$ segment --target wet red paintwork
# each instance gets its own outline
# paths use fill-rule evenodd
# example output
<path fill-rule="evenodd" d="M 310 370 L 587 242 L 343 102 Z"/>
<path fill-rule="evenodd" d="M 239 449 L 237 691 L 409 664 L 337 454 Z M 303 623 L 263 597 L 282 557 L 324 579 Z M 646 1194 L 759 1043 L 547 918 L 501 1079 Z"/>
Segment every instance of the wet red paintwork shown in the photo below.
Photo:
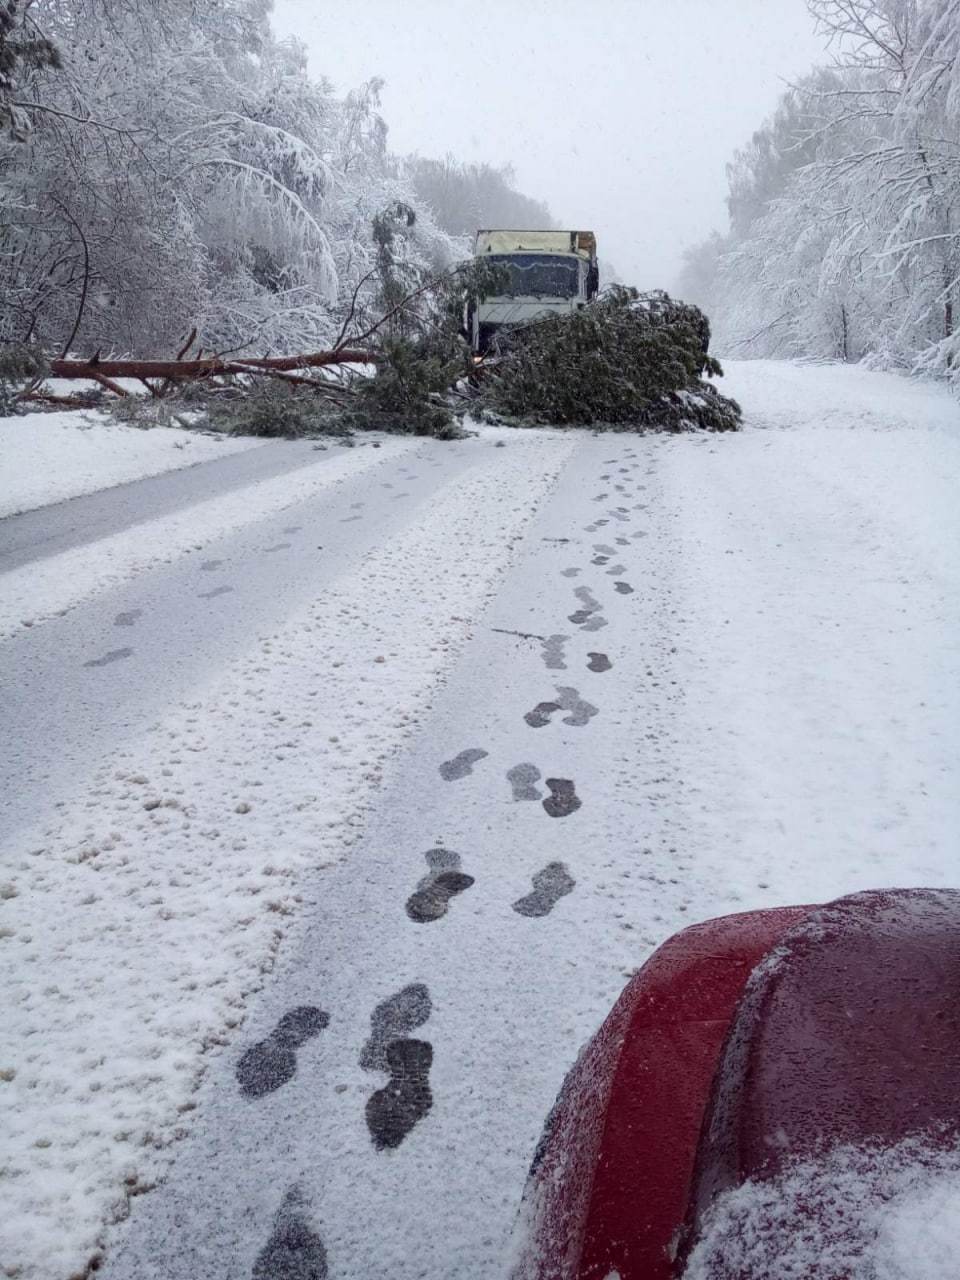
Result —
<path fill-rule="evenodd" d="M 517 1276 L 548 1280 L 604 1280 L 614 1270 L 624 1280 L 668 1280 L 672 1276 L 671 1247 L 682 1224 L 701 1119 L 730 1017 L 751 970 L 790 926 L 803 917 L 804 907 L 729 916 L 694 926 L 668 940 L 629 983 L 608 1018 L 571 1071 L 554 1112 L 527 1194 L 538 1201 L 536 1225 Z"/>
<path fill-rule="evenodd" d="M 903 889 L 860 893 L 810 911 L 756 975 L 739 1006 L 718 1069 L 692 1187 L 688 1237 L 692 1243 L 698 1217 L 717 1193 L 748 1180 L 776 1177 L 787 1162 L 817 1155 L 825 1146 L 848 1142 L 890 1145 L 923 1131 L 932 1144 L 954 1145 L 960 1133 L 960 891 Z"/>
<path fill-rule="evenodd" d="M 699 1217 L 716 1194 L 749 1178 L 775 1177 L 788 1159 L 816 1154 L 825 1145 L 846 1141 L 894 1143 L 921 1130 L 936 1129 L 944 1142 L 956 1142 L 960 1127 L 960 891 L 916 889 L 866 892 L 820 907 L 797 907 L 720 918 L 684 931 L 665 943 L 629 984 L 567 1078 L 527 1184 L 528 1240 L 516 1280 L 677 1280 L 696 1234 Z"/>

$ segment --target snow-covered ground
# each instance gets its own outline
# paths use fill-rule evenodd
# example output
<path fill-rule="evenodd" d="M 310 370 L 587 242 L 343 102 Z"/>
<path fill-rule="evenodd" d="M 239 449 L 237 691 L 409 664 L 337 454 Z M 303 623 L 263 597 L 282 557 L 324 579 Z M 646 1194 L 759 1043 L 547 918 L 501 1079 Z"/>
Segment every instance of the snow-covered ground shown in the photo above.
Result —
<path fill-rule="evenodd" d="M 957 436 L 960 405 L 955 395 L 942 384 L 849 365 L 793 363 L 769 360 L 722 360 L 725 376 L 716 383 L 721 391 L 738 399 L 747 411 L 750 426 L 772 426 L 790 429 L 821 426 L 852 430 L 871 428 L 886 432 L 893 430 L 939 430 Z"/>
<path fill-rule="evenodd" d="M 216 436 L 174 428 L 143 429 L 116 423 L 97 412 L 78 409 L 0 418 L 0 517 L 58 502 L 101 489 L 188 466 L 213 458 L 259 446 L 263 441 L 250 438 Z"/>
<path fill-rule="evenodd" d="M 500 1277 L 528 1161 L 560 1080 L 626 980 L 663 938 L 692 919 L 775 902 L 809 901 L 879 884 L 959 884 L 960 569 L 957 562 L 960 407 L 938 388 L 857 370 L 730 362 L 724 387 L 745 405 L 746 429 L 734 437 L 643 437 L 525 432 L 454 446 L 477 457 L 413 507 L 403 528 L 247 651 L 224 654 L 224 669 L 138 735 L 121 739 L 71 791 L 51 795 L 48 818 L 7 841 L 0 890 L 0 981 L 8 995 L 0 1089 L 6 1108 L 0 1260 L 25 1280 L 64 1280 L 104 1248 L 109 1280 L 247 1277 L 291 1214 L 322 1239 L 330 1277 Z M 382 1051 L 364 1047 L 389 1008 L 429 1056 L 432 1103 L 395 1149 L 378 1147 L 371 1100 L 387 1082 Z M 271 1090 L 243 1086 L 246 1071 L 280 1057 L 289 1079 Z M 308 1006 L 322 1011 L 291 1049 L 277 1025 Z M 455 872 L 438 913 L 428 877 Z M 208 539 L 221 517 L 202 503 L 194 517 Z M 363 449 L 390 476 L 398 458 Z M 150 562 L 128 565 L 149 582 Z"/>

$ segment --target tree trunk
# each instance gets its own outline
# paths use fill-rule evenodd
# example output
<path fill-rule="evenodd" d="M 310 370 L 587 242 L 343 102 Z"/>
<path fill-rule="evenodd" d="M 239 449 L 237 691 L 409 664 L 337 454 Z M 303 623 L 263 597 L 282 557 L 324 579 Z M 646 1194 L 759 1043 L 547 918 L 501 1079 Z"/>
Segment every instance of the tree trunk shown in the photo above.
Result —
<path fill-rule="evenodd" d="M 198 360 L 104 360 L 94 357 L 89 361 L 58 359 L 50 361 L 51 374 L 57 377 L 96 380 L 102 382 L 104 378 L 117 378 L 186 380 L 228 374 L 250 374 L 288 371 L 349 363 L 370 363 L 379 360 L 379 353 L 366 349 L 344 349 L 280 357 L 226 360 L 215 357 Z"/>

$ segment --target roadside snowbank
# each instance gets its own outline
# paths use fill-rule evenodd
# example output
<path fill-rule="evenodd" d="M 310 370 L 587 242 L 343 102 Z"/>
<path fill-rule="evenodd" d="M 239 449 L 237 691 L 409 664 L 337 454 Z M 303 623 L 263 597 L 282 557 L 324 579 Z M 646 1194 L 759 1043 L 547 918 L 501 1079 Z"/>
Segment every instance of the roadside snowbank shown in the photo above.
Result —
<path fill-rule="evenodd" d="M 167 1165 L 208 1050 L 243 1021 L 245 1001 L 262 983 L 299 903 L 303 873 L 342 858 L 356 838 L 386 762 L 409 735 L 513 556 L 513 549 L 574 448 L 574 443 L 531 433 L 439 491 L 415 522 L 252 652 L 226 666 L 221 679 L 175 711 L 149 735 L 106 760 L 80 792 L 59 805 L 55 820 L 14 847 L 7 861 L 0 974 L 8 1009 L 0 1071 L 8 1114 L 5 1209 L 0 1226 L 0 1257 L 24 1280 L 73 1275 L 97 1249 L 103 1224 L 125 1216 L 129 1196 L 152 1184 Z"/>
<path fill-rule="evenodd" d="M 56 615 L 62 615 L 82 601 L 159 564 L 203 548 L 206 543 L 306 499 L 321 490 L 340 483 L 388 460 L 395 460 L 419 446 L 419 438 L 407 437 L 383 441 L 376 449 L 367 444 L 331 459 L 318 454 L 321 460 L 294 473 L 249 485 L 205 502 L 15 570 L 3 576 L 0 597 L 0 639 Z"/>
<path fill-rule="evenodd" d="M 29 415 L 0 419 L 0 518 L 229 454 L 261 446 L 263 441 L 251 438 L 211 436 L 175 428 L 142 429 L 115 423 L 91 410 L 73 410 Z"/>

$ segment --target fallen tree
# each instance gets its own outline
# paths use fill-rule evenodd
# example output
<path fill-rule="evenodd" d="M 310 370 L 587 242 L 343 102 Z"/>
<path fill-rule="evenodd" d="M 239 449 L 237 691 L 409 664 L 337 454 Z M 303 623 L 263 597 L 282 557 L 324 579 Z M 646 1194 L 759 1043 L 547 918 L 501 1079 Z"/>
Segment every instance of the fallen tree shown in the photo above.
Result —
<path fill-rule="evenodd" d="M 9 354 L 10 371 L 24 378 L 17 399 L 73 407 L 107 407 L 122 421 L 155 426 L 169 421 L 239 434 L 297 436 L 370 429 L 448 437 L 462 434 L 462 415 L 471 411 L 515 425 L 587 426 L 596 429 L 677 431 L 738 429 L 741 409 L 706 380 L 723 372 L 708 352 L 710 325 L 701 311 L 659 292 L 641 295 L 634 289 L 615 287 L 580 311 L 545 318 L 504 334 L 488 359 L 475 364 L 461 330 L 465 285 L 483 295 L 487 281 L 469 278 L 470 266 L 421 286 L 360 333 L 347 337 L 350 315 L 330 350 L 280 356 L 197 355 L 185 359 L 197 337 L 193 331 L 173 359 L 57 358 L 46 362 L 27 351 Z M 66 397 L 43 384 L 46 374 L 94 384 Z M 430 311 L 407 317 L 406 305 L 430 293 Z M 139 381 L 150 395 L 130 395 L 128 380 Z"/>
<path fill-rule="evenodd" d="M 615 285 L 597 301 L 575 312 L 548 317 L 507 333 L 492 352 L 493 358 L 480 383 L 479 401 L 490 412 L 518 425 L 564 425 L 625 430 L 687 431 L 700 429 L 715 431 L 738 430 L 742 410 L 735 401 L 722 395 L 704 376 L 722 376 L 721 366 L 708 352 L 710 332 L 708 320 L 700 310 L 659 291 L 642 295 L 635 289 Z"/>

